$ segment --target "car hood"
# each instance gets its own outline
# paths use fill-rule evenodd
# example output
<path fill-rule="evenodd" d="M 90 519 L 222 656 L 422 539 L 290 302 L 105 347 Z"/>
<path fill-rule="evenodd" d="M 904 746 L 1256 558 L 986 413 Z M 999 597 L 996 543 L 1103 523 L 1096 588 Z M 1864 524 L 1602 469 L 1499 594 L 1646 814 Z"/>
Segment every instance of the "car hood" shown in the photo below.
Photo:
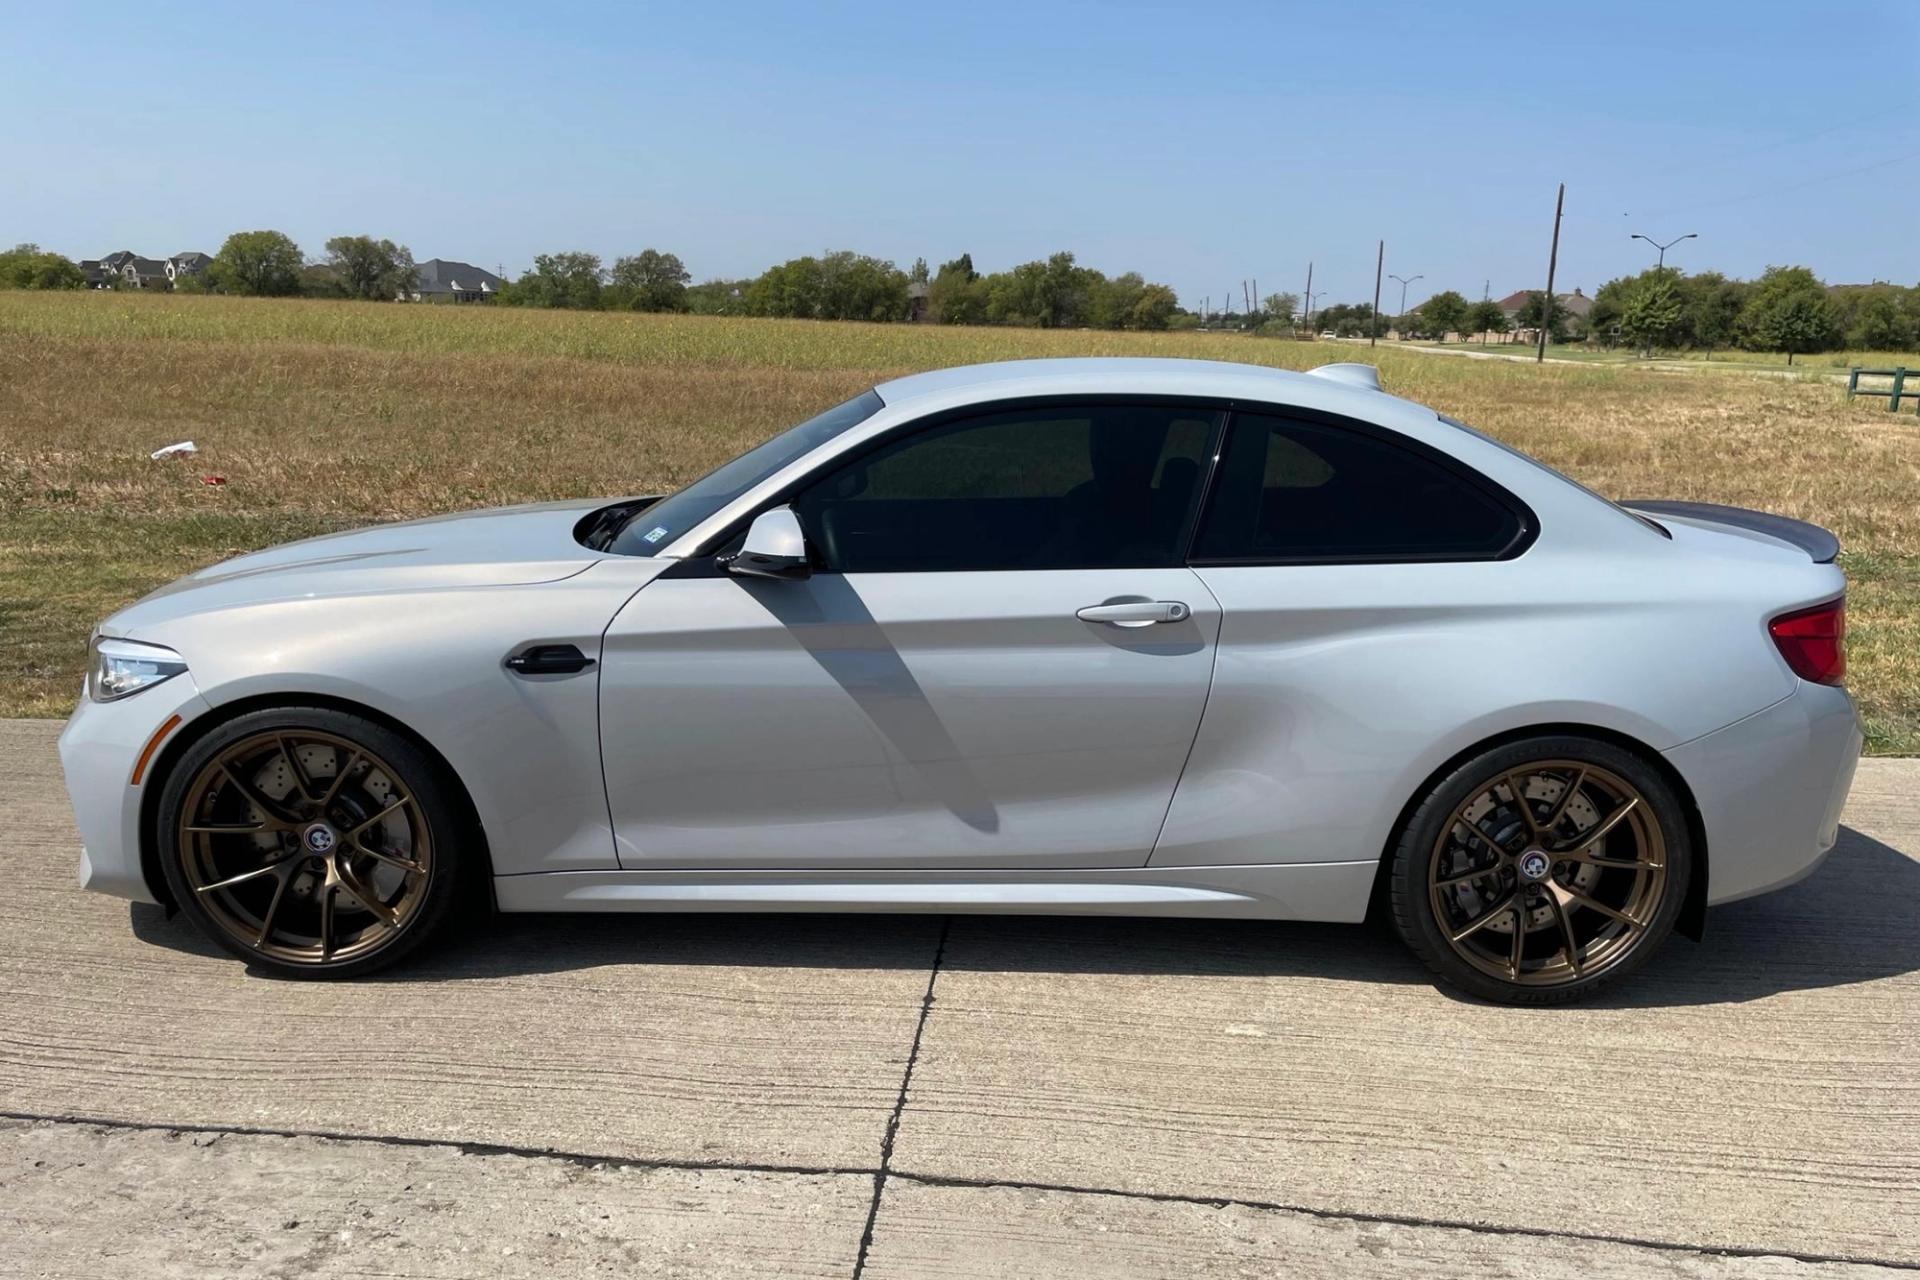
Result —
<path fill-rule="evenodd" d="M 590 500 L 538 504 L 476 511 L 377 526 L 303 540 L 236 557 L 182 578 L 121 611 L 101 625 L 102 634 L 127 635 L 139 626 L 193 612 L 281 600 L 358 594 L 538 584 L 574 576 L 605 556 L 577 542 L 573 530 L 582 517 L 606 503 Z"/>

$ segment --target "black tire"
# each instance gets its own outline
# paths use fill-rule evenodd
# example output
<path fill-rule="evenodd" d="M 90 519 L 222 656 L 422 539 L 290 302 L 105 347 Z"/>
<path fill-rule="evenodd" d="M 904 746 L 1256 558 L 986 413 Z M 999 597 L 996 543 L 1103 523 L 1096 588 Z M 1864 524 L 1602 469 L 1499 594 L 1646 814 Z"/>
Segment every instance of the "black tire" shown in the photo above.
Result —
<path fill-rule="evenodd" d="M 349 978 L 392 966 L 441 933 L 472 878 L 485 879 L 485 861 L 456 781 L 439 761 L 413 740 L 371 719 L 330 708 L 289 705 L 250 712 L 218 726 L 193 743 L 169 771 L 158 802 L 154 834 L 159 861 L 176 904 L 208 937 L 229 952 L 270 973 L 295 978 Z M 325 853 L 311 853 L 300 828 L 282 822 L 324 789 L 335 793 L 331 815 L 314 818 L 308 827 L 344 824 L 389 801 L 405 821 L 408 844 L 400 862 L 388 854 L 366 854 L 344 829 L 334 829 Z M 301 789 L 273 798 L 255 776 L 244 785 L 219 761 L 268 737 L 293 743 L 282 758 Z M 267 820 L 253 799 L 270 802 L 279 831 L 224 827 L 217 836 L 183 832 L 185 806 L 251 809 L 251 819 Z M 259 907 L 260 941 L 251 944 L 239 934 L 250 909 L 231 900 L 250 887 L 220 890 L 210 878 L 244 868 L 250 860 L 259 863 L 259 894 L 272 893 L 271 906 Z M 281 912 L 298 907 L 320 917 L 319 896 L 330 898 L 310 956 L 272 936 Z M 348 922 L 365 915 L 362 931 L 378 933 L 373 941 L 359 941 L 351 954 L 329 955 L 326 939 L 339 919 L 343 903 Z M 398 881 L 406 914 L 392 908 L 395 924 L 373 914 L 376 907 L 388 907 L 375 887 L 382 876 Z M 350 859 L 371 870 L 340 881 L 326 869 L 329 859 Z M 298 760 L 326 760 L 321 750 L 334 751 L 334 773 L 310 777 Z M 360 808 L 339 816 L 359 785 Z M 347 763 L 355 746 L 370 763 Z M 312 902 L 295 901 L 304 881 Z M 232 788 L 225 800 L 207 787 Z M 278 842 L 279 848 L 261 853 L 257 846 Z M 245 764 L 234 766 L 242 778 L 251 771 Z M 381 818 L 374 839 L 389 830 Z"/>
<path fill-rule="evenodd" d="M 1388 885 L 1393 923 L 1404 942 L 1446 983 L 1484 1000 L 1517 1005 L 1557 1005 L 1590 997 L 1635 971 L 1667 939 L 1682 909 L 1694 867 L 1692 842 L 1683 804 L 1662 773 L 1638 754 L 1604 741 L 1573 735 L 1544 735 L 1499 746 L 1469 759 L 1442 777 L 1414 808 L 1391 852 Z M 1631 849 L 1634 862 L 1599 856 L 1590 845 L 1553 860 L 1550 849 L 1574 849 L 1595 830 Z M 1608 797 L 1599 779 L 1609 779 L 1620 814 L 1609 827 L 1597 801 Z M 1494 938 L 1511 948 L 1504 975 L 1491 951 Z M 1570 808 L 1596 814 L 1583 832 Z M 1530 973 L 1529 957 L 1553 947 Z M 1557 812 L 1560 820 L 1549 833 L 1539 826 Z M 1540 866 L 1536 851 L 1549 857 L 1547 870 L 1533 879 Z M 1468 821 L 1461 816 L 1484 804 L 1481 815 Z"/>

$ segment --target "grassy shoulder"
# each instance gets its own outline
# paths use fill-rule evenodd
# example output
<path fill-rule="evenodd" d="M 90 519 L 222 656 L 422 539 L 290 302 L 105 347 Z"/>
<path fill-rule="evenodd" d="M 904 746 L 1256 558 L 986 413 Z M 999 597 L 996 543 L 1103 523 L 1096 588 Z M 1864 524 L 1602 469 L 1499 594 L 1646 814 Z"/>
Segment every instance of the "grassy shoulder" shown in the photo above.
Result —
<path fill-rule="evenodd" d="M 1920 431 L 1823 380 L 1636 375 L 1629 366 L 1437 359 L 1419 352 L 1210 334 L 1139 334 L 956 328 L 119 295 L 0 293 L 0 715 L 64 715 L 80 685 L 86 636 L 97 619 L 178 575 L 245 550 L 353 525 L 512 502 L 668 490 L 817 409 L 900 372 L 983 360 L 1056 355 L 1180 355 L 1300 368 L 1343 359 L 1374 359 L 1389 389 L 1469 421 L 1609 495 L 1726 502 L 1814 520 L 1841 535 L 1852 580 L 1853 685 L 1877 752 L 1920 752 Z M 151 463 L 150 451 L 183 438 L 200 446 L 190 459 Z"/>

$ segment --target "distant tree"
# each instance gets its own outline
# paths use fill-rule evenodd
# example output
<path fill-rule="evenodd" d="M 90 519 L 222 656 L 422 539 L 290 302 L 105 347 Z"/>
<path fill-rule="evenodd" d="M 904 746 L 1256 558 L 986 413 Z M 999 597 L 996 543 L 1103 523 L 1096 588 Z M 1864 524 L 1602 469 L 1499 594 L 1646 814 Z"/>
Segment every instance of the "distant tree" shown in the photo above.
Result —
<path fill-rule="evenodd" d="M 1709 355 L 1717 347 L 1730 346 L 1737 337 L 1739 318 L 1751 289 L 1747 283 L 1728 279 L 1719 273 L 1708 271 L 1684 278 L 1678 284 L 1683 303 L 1682 323 L 1691 344 L 1705 349 Z"/>
<path fill-rule="evenodd" d="M 346 296 L 369 300 L 394 300 L 410 294 L 417 277 L 417 270 L 409 249 L 388 239 L 376 239 L 363 235 L 336 236 L 326 242 L 327 255 L 326 264 L 334 271 Z"/>
<path fill-rule="evenodd" d="M 1127 327 L 1138 330 L 1156 331 L 1168 329 L 1178 309 L 1177 294 L 1165 284 L 1148 283 L 1139 293 L 1130 310 Z"/>
<path fill-rule="evenodd" d="M 1505 312 L 1498 303 L 1490 300 L 1482 300 L 1469 305 L 1466 322 L 1466 331 L 1480 334 L 1484 345 L 1488 334 L 1508 332 L 1509 322 Z"/>
<path fill-rule="evenodd" d="M 1267 296 L 1262 303 L 1262 309 L 1269 324 L 1281 327 L 1292 327 L 1296 321 L 1299 304 L 1298 296 L 1290 292 L 1278 292 Z"/>
<path fill-rule="evenodd" d="M 685 311 L 687 287 L 691 278 L 678 256 L 648 248 L 638 254 L 617 259 L 610 274 L 609 302 L 617 308 L 651 312 Z"/>
<path fill-rule="evenodd" d="M 988 316 L 996 322 L 1034 325 L 1047 328 L 1077 327 L 1088 322 L 1092 288 L 1099 279 L 1098 273 L 1077 267 L 1073 253 L 1062 251 L 1044 260 L 1021 264 L 1009 272 L 988 276 Z"/>
<path fill-rule="evenodd" d="M 1430 296 L 1419 308 L 1424 327 L 1434 338 L 1444 341 L 1447 332 L 1461 332 L 1467 323 L 1469 308 L 1467 300 L 1458 291 L 1446 290 Z"/>
<path fill-rule="evenodd" d="M 836 320 L 896 321 L 906 318 L 908 277 L 891 262 L 847 251 L 833 251 L 822 256 L 797 258 L 769 269 L 746 289 L 745 308 L 753 315 Z"/>
<path fill-rule="evenodd" d="M 343 274 L 328 262 L 306 264 L 300 272 L 298 292 L 301 297 L 321 299 L 346 299 L 359 296 L 350 289 Z"/>
<path fill-rule="evenodd" d="M 970 254 L 963 253 L 960 257 L 942 265 L 929 284 L 929 315 L 935 322 L 946 324 L 983 324 L 987 319 L 987 291 L 979 274 L 974 270 Z"/>
<path fill-rule="evenodd" d="M 1920 345 L 1920 288 L 1904 289 L 1890 285 L 1874 285 L 1864 289 L 1847 291 L 1839 300 L 1837 320 L 1847 346 L 1867 350 L 1910 350 Z"/>
<path fill-rule="evenodd" d="M 1653 274 L 1637 281 L 1625 295 L 1619 323 L 1623 334 L 1650 358 L 1655 346 L 1673 346 L 1683 333 L 1683 303 L 1671 272 L 1657 270 Z"/>
<path fill-rule="evenodd" d="M 235 233 L 227 238 L 208 269 L 211 283 L 222 292 L 242 296 L 289 296 L 300 292 L 303 257 L 297 244 L 283 233 L 271 229 Z"/>
<path fill-rule="evenodd" d="M 752 281 L 715 279 L 688 287 L 685 294 L 685 309 L 690 313 L 702 315 L 735 315 L 744 313 L 744 296 Z"/>
<path fill-rule="evenodd" d="M 1750 347 L 1786 352 L 1791 366 L 1795 354 L 1823 350 L 1837 339 L 1832 303 L 1825 288 L 1809 269 L 1802 267 L 1769 267 L 1755 286 L 1741 319 Z"/>
<path fill-rule="evenodd" d="M 513 305 L 547 308 L 576 309 L 594 309 L 600 305 L 604 275 L 600 258 L 592 253 L 574 251 L 536 255 L 532 269 L 524 273 L 502 292 L 500 300 Z"/>
<path fill-rule="evenodd" d="M 908 274 L 910 282 L 917 283 L 928 283 L 930 279 L 929 269 L 924 257 L 917 257 Z"/>
<path fill-rule="evenodd" d="M 0 255 L 0 288 L 48 290 L 75 289 L 85 287 L 85 275 L 75 263 L 61 255 L 42 250 L 37 244 L 22 243 Z"/>

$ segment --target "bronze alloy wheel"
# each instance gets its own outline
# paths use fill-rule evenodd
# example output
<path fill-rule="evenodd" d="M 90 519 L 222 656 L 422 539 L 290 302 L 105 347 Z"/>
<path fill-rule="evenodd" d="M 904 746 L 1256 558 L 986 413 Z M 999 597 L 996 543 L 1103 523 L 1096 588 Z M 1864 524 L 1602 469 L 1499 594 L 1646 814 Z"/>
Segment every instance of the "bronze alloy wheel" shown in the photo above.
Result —
<path fill-rule="evenodd" d="M 421 910 L 436 872 L 430 826 L 413 784 L 384 758 L 353 740 L 313 728 L 277 727 L 237 737 L 204 762 L 190 778 L 177 812 L 177 864 L 186 884 L 211 922 L 248 952 L 295 967 L 328 966 L 371 957 L 402 937 Z"/>
<path fill-rule="evenodd" d="M 1503 983 L 1552 988 L 1594 978 L 1622 964 L 1642 946 L 1661 912 L 1671 881 L 1666 837 L 1650 799 L 1618 773 L 1594 763 L 1570 759 L 1546 759 L 1512 768 L 1478 789 L 1454 809 L 1432 846 L 1426 876 L 1432 913 L 1451 952 L 1475 970 Z"/>

